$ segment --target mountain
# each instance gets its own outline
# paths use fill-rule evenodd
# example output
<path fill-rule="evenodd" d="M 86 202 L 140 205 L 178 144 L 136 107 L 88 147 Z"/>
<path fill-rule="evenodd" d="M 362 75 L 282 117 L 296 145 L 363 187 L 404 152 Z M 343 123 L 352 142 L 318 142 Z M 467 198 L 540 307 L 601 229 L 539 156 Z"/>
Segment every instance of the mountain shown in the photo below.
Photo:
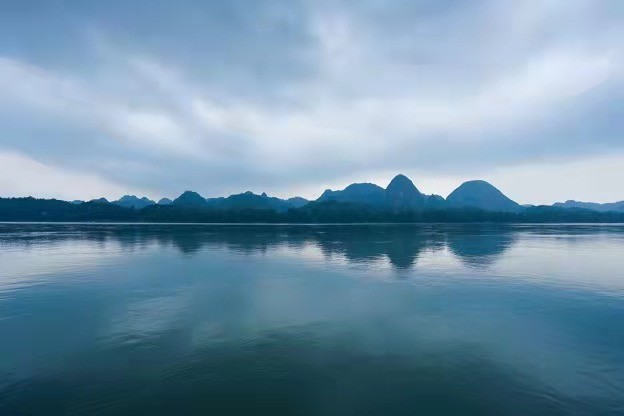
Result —
<path fill-rule="evenodd" d="M 134 195 L 126 195 L 116 201 L 112 201 L 113 204 L 127 208 L 140 209 L 144 208 L 148 206 L 155 205 L 155 201 L 149 199 L 145 197 L 139 198 Z"/>
<path fill-rule="evenodd" d="M 422 208 L 425 206 L 426 198 L 416 187 L 411 180 L 404 175 L 400 174 L 393 178 L 385 190 L 386 206 L 393 210 L 404 210 Z"/>
<path fill-rule="evenodd" d="M 86 201 L 80 200 L 74 200 L 69 202 L 73 203 L 71 204 L 78 205 L 83 203 Z"/>
<path fill-rule="evenodd" d="M 306 199 L 302 197 L 291 197 L 293 198 L 289 198 L 285 201 L 293 208 L 299 208 L 304 206 L 310 202 Z"/>
<path fill-rule="evenodd" d="M 563 203 L 556 203 L 552 205 L 556 207 L 567 208 L 576 208 L 587 209 L 595 211 L 604 212 L 614 211 L 617 212 L 624 212 L 624 201 L 615 202 L 611 203 L 600 203 L 584 202 L 572 200 L 569 200 Z"/>
<path fill-rule="evenodd" d="M 168 205 L 172 204 L 173 201 L 171 199 L 167 198 L 162 198 L 156 203 L 159 205 Z"/>
<path fill-rule="evenodd" d="M 385 205 L 386 201 L 386 194 L 384 189 L 377 185 L 370 183 L 357 183 L 347 186 L 345 189 L 337 191 L 327 190 L 316 200 L 320 202 L 332 201 L 361 204 L 376 206 L 380 207 Z"/>
<path fill-rule="evenodd" d="M 400 210 L 421 209 L 425 207 L 429 198 L 421 193 L 409 178 L 401 174 L 394 177 L 386 189 L 371 183 L 357 183 L 349 185 L 345 189 L 337 191 L 327 190 L 317 199 L 317 202 L 326 202 L 331 201 L 355 204 L 360 204 L 380 208 L 395 210 Z M 432 200 L 433 206 L 439 206 L 443 205 L 443 198 L 435 196 Z"/>
<path fill-rule="evenodd" d="M 137 211 L 128 209 L 106 202 L 102 204 L 102 199 L 76 204 L 71 202 L 52 199 L 37 199 L 30 197 L 24 198 L 0 198 L 0 221 L 66 221 L 71 222 L 94 221 L 137 221 Z"/>
<path fill-rule="evenodd" d="M 91 203 L 108 204 L 109 204 L 109 201 L 105 198 L 98 198 L 100 199 L 95 199 L 88 201 Z"/>
<path fill-rule="evenodd" d="M 222 198 L 213 200 L 212 205 L 220 209 L 269 209 L 281 210 L 279 199 L 275 198 L 269 198 L 266 194 L 258 195 L 250 191 L 239 194 L 233 194 L 226 198 Z"/>
<path fill-rule="evenodd" d="M 271 197 L 264 193 L 260 195 L 254 194 L 251 190 L 243 193 L 231 195 L 226 198 L 213 198 L 207 200 L 209 206 L 213 208 L 225 210 L 232 209 L 257 209 L 272 210 L 280 212 L 284 212 L 291 208 L 297 208 L 307 204 L 307 200 L 303 198 L 299 197 L 292 198 L 285 200 L 275 197 Z"/>
<path fill-rule="evenodd" d="M 178 207 L 191 208 L 204 208 L 208 206 L 208 202 L 202 196 L 195 192 L 191 191 L 185 191 L 177 198 L 173 201 L 171 205 Z"/>
<path fill-rule="evenodd" d="M 184 206 L 173 205 L 169 207 L 153 205 L 140 210 L 122 207 L 112 203 L 87 202 L 77 205 L 65 201 L 29 198 L 0 198 L 0 221 L 90 222 L 97 221 L 105 222 L 198 223 L 393 223 L 464 223 L 485 222 L 508 223 L 624 223 L 624 212 L 601 212 L 578 208 L 574 209 L 549 206 L 542 206 L 527 208 L 517 212 L 499 212 L 468 209 L 432 209 L 397 211 L 359 204 L 333 201 L 311 202 L 300 208 L 280 212 L 264 209 L 239 210 L 235 209 L 224 210 L 212 209 L 189 209 Z"/>
<path fill-rule="evenodd" d="M 339 207 L 334 203 L 350 204 L 352 210 L 356 206 L 362 209 L 386 210 L 395 214 L 405 213 L 410 211 L 441 210 L 451 208 L 475 208 L 489 211 L 510 212 L 518 212 L 523 209 L 520 205 L 508 198 L 492 185 L 482 180 L 465 182 L 445 199 L 438 195 L 424 195 L 406 175 L 399 174 L 392 179 L 385 189 L 373 183 L 354 183 L 341 190 L 326 190 L 315 202 L 311 209 L 317 211 L 323 207 L 342 210 L 346 207 Z M 285 199 L 270 196 L 264 193 L 258 195 L 250 191 L 225 197 L 210 198 L 206 199 L 194 191 L 186 191 L 173 201 L 165 197 L 156 203 L 146 197 L 140 198 L 133 195 L 127 195 L 112 203 L 117 206 L 139 210 L 152 206 L 161 206 L 170 205 L 175 207 L 198 208 L 209 208 L 220 211 L 237 210 L 268 210 L 282 213 L 307 206 L 310 201 L 300 197 Z M 568 201 L 563 204 L 555 204 L 555 207 L 573 207 L 605 211 L 614 210 L 624 212 L 624 202 L 611 204 L 596 204 Z M 107 199 L 101 198 L 90 203 L 108 203 Z"/>
<path fill-rule="evenodd" d="M 585 218 L 590 222 L 595 220 L 591 211 L 603 213 L 610 219 L 616 215 L 624 214 L 624 201 L 603 204 L 571 200 L 561 203 L 556 203 L 549 207 L 528 205 L 520 205 L 506 196 L 494 186 L 484 180 L 474 180 L 463 183 L 445 199 L 441 195 L 424 195 L 406 175 L 399 174 L 392 179 L 385 189 L 373 183 L 355 183 L 336 191 L 328 189 L 316 200 L 311 202 L 301 197 L 283 199 L 270 196 L 264 193 L 258 195 L 250 191 L 225 197 L 205 198 L 193 191 L 186 191 L 173 201 L 164 197 L 157 203 L 145 197 L 140 198 L 134 195 L 126 195 L 111 204 L 105 197 L 86 202 L 77 200 L 66 203 L 76 207 L 80 206 L 85 209 L 79 212 L 86 217 L 101 218 L 104 214 L 117 217 L 138 215 L 156 219 L 167 216 L 174 221 L 181 215 L 174 208 L 186 208 L 205 209 L 212 212 L 201 213 L 202 217 L 218 220 L 228 217 L 236 221 L 239 217 L 248 220 L 268 215 L 272 218 L 291 215 L 295 218 L 311 218 L 313 222 L 321 217 L 332 221 L 336 220 L 345 221 L 353 214 L 365 222 L 381 220 L 385 216 L 395 216 L 409 222 L 416 218 L 443 221 L 458 215 L 477 209 L 503 215 L 500 219 L 507 220 L 510 213 L 543 219 L 548 216 L 566 221 L 571 218 Z M 42 207 L 49 206 L 47 202 L 15 199 L 13 204 Z M 117 211 L 105 211 L 109 206 L 128 209 L 130 213 L 121 213 Z M 456 211 L 464 208 L 471 208 L 463 213 L 443 213 L 440 211 Z M 183 218 L 201 214 L 185 210 Z M 569 213 L 570 209 L 587 212 Z M 485 215 L 475 212 L 469 215 Z M 149 211 L 141 213 L 131 211 Z M 264 212 L 251 213 L 255 210 Z M 72 216 L 78 216 L 77 211 Z"/>
<path fill-rule="evenodd" d="M 426 208 L 431 209 L 442 209 L 447 207 L 447 201 L 442 196 L 434 194 L 430 195 L 425 195 L 426 200 L 425 202 Z"/>
<path fill-rule="evenodd" d="M 516 212 L 521 210 L 520 205 L 507 197 L 495 187 L 487 182 L 482 180 L 467 181 L 461 185 L 450 194 L 446 199 L 449 207 L 460 208 L 471 207 L 489 211 L 512 212 Z"/>

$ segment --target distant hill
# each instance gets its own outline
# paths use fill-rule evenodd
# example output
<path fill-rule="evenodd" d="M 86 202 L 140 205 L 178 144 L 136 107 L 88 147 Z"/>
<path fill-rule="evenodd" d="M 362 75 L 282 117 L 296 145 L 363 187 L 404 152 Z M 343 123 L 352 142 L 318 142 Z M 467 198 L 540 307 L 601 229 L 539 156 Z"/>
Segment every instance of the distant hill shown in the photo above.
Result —
<path fill-rule="evenodd" d="M 384 206 L 386 202 L 386 197 L 385 190 L 380 186 L 370 183 L 355 183 L 348 186 L 344 190 L 333 191 L 329 189 L 325 191 L 317 200 L 319 202 L 333 201 L 340 202 L 362 204 L 377 206 Z"/>
<path fill-rule="evenodd" d="M 104 198 L 78 204 L 70 202 L 51 199 L 37 199 L 30 197 L 26 198 L 0 198 L 0 221 L 70 221 L 74 222 L 87 221 L 134 221 L 138 220 L 137 211 L 132 209 L 125 208 L 109 203 Z"/>
<path fill-rule="evenodd" d="M 327 202 L 331 201 L 354 204 L 359 204 L 379 208 L 395 210 L 405 210 L 422 209 L 426 207 L 429 197 L 421 193 L 416 187 L 411 180 L 404 175 L 400 174 L 393 178 L 386 189 L 371 183 L 355 183 L 348 186 L 344 189 L 335 191 L 327 189 L 315 202 Z M 432 204 L 438 206 L 444 204 L 442 197 L 436 196 L 432 200 Z"/>
<path fill-rule="evenodd" d="M 427 199 L 416 187 L 411 180 L 404 175 L 400 174 L 393 178 L 385 190 L 386 206 L 393 210 L 399 210 L 420 209 L 424 208 Z"/>
<path fill-rule="evenodd" d="M 172 201 L 172 205 L 177 207 L 194 208 L 204 208 L 208 206 L 207 200 L 197 193 L 192 191 L 184 191 L 179 197 Z"/>
<path fill-rule="evenodd" d="M 392 179 L 386 189 L 371 183 L 357 183 L 349 185 L 345 189 L 336 191 L 326 190 L 315 202 L 326 202 L 331 201 L 369 206 L 381 209 L 388 209 L 397 211 L 427 209 L 428 208 L 444 208 L 447 206 L 446 201 L 442 196 L 436 195 L 426 195 L 421 193 L 410 179 L 404 175 L 400 174 Z"/>
<path fill-rule="evenodd" d="M 519 212 L 522 208 L 520 205 L 506 196 L 499 190 L 488 182 L 481 180 L 475 180 L 463 183 L 448 196 L 446 200 L 449 207 L 458 208 L 475 208 L 488 211 L 507 212 Z"/>
<path fill-rule="evenodd" d="M 172 204 L 173 201 L 171 199 L 167 198 L 162 198 L 156 203 L 159 205 L 168 205 Z"/>
<path fill-rule="evenodd" d="M 293 208 L 298 208 L 308 203 L 306 199 L 299 197 L 291 198 L 286 200 L 275 197 L 271 197 L 264 193 L 260 195 L 248 191 L 243 193 L 231 195 L 226 198 L 213 198 L 207 200 L 209 207 L 222 210 L 235 209 L 259 209 L 274 210 L 278 212 L 283 212 Z"/>
<path fill-rule="evenodd" d="M 492 185 L 482 180 L 469 181 L 464 183 L 449 195 L 447 199 L 439 195 L 424 195 L 407 176 L 398 173 L 385 188 L 372 183 L 354 183 L 341 190 L 328 189 L 314 202 L 336 202 L 397 212 L 432 209 L 464 208 L 464 207 L 503 212 L 516 212 L 525 208 L 510 199 Z M 152 205 L 221 210 L 272 210 L 279 213 L 308 206 L 309 200 L 299 197 L 284 199 L 268 196 L 265 192 L 259 195 L 250 191 L 225 197 L 205 198 L 196 192 L 186 191 L 173 201 L 164 197 L 157 203 L 145 197 L 139 198 L 133 195 L 127 195 L 112 204 L 135 209 L 143 209 Z M 568 200 L 564 205 L 598 210 L 607 212 L 608 203 L 603 207 L 593 207 L 599 204 L 579 203 Z M 109 203 L 106 199 L 102 198 L 92 202 Z"/>
<path fill-rule="evenodd" d="M 89 201 L 89 203 L 107 204 L 111 203 L 105 198 L 100 198 L 98 199 L 94 199 Z"/>
<path fill-rule="evenodd" d="M 0 221 L 91 221 L 208 222 L 327 222 L 342 223 L 359 222 L 528 222 L 605 222 L 624 221 L 624 201 L 604 204 L 569 200 L 549 206 L 520 205 L 506 196 L 494 186 L 484 180 L 474 180 L 463 183 L 445 199 L 441 195 L 424 195 L 407 176 L 400 174 L 395 176 L 385 188 L 372 183 L 354 183 L 341 190 L 327 190 L 314 202 L 301 197 L 283 199 L 249 191 L 224 197 L 206 198 L 194 191 L 186 191 L 173 200 L 164 197 L 157 203 L 149 198 L 126 195 L 111 203 L 104 197 L 87 202 L 79 201 L 42 200 L 33 198 L 0 198 Z"/>
<path fill-rule="evenodd" d="M 432 195 L 425 196 L 426 198 L 426 208 L 437 209 L 446 208 L 448 204 L 444 197 L 443 197 L 439 195 L 432 194 Z"/>
<path fill-rule="evenodd" d="M 293 198 L 289 198 L 285 201 L 293 208 L 299 208 L 304 206 L 310 202 L 306 199 L 302 197 L 291 197 Z"/>
<path fill-rule="evenodd" d="M 197 193 L 190 191 L 186 191 L 172 202 L 172 206 L 192 208 L 206 208 L 218 210 L 246 210 L 250 209 L 263 210 L 271 210 L 279 212 L 283 212 L 293 208 L 298 208 L 308 203 L 306 199 L 299 197 L 291 198 L 287 200 L 269 196 L 265 193 L 259 195 L 249 191 L 239 194 L 234 194 L 227 197 L 210 198 L 206 199 Z"/>
<path fill-rule="evenodd" d="M 284 209 L 283 201 L 276 198 L 269 198 L 266 194 L 258 195 L 250 191 L 244 192 L 245 193 L 231 195 L 226 198 L 213 199 L 212 201 L 209 201 L 211 207 L 214 207 L 220 209 L 266 209 L 279 211 L 283 211 Z"/>
<path fill-rule="evenodd" d="M 563 208 L 548 206 L 531 207 L 517 212 L 496 212 L 467 207 L 449 209 L 445 208 L 430 208 L 410 210 L 397 210 L 369 205 L 334 201 L 317 201 L 311 202 L 302 207 L 279 211 L 273 209 L 255 208 L 240 208 L 218 209 L 212 208 L 202 197 L 203 205 L 197 197 L 197 193 L 182 194 L 177 203 L 168 206 L 158 205 L 151 205 L 142 209 L 126 208 L 111 203 L 91 202 L 76 204 L 64 201 L 29 198 L 0 198 L 0 221 L 21 221 L 112 222 L 239 223 L 384 223 L 472 223 L 476 222 L 539 223 L 565 222 L 569 223 L 586 222 L 603 223 L 624 222 L 624 212 L 600 212 L 577 208 Z M 255 195 L 257 197 L 269 199 L 269 196 Z"/>
<path fill-rule="evenodd" d="M 556 203 L 552 206 L 563 208 L 578 208 L 601 212 L 607 212 L 611 211 L 618 212 L 624 212 L 624 201 L 615 202 L 611 203 L 604 203 L 582 202 L 573 200 L 569 200 L 563 203 Z"/>
<path fill-rule="evenodd" d="M 127 208 L 137 209 L 141 209 L 151 205 L 155 205 L 155 201 L 149 199 L 145 197 L 139 198 L 134 195 L 126 195 L 116 201 L 112 201 L 113 204 Z"/>

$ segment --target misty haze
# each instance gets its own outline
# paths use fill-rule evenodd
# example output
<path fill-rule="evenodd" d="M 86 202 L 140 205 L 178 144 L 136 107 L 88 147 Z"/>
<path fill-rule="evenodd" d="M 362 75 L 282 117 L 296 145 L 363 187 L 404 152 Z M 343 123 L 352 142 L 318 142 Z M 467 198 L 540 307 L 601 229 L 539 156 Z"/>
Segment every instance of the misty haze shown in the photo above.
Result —
<path fill-rule="evenodd" d="M 622 0 L 107 0 L 0 0 L 0 415 L 242 415 L 372 415 L 612 416 L 624 414 L 624 8 Z"/>

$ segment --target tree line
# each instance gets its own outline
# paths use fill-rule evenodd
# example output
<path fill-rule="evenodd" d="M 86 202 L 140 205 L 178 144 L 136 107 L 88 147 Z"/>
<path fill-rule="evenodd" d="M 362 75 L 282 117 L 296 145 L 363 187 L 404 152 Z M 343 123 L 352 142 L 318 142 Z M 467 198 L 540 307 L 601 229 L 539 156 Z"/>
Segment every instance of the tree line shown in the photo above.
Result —
<path fill-rule="evenodd" d="M 583 209 L 575 209 L 547 206 L 527 207 L 516 213 L 510 212 L 495 212 L 469 208 L 408 210 L 396 211 L 381 209 L 359 204 L 331 201 L 310 203 L 303 207 L 280 212 L 269 209 L 222 209 L 166 206 L 154 205 L 138 210 L 122 207 L 108 203 L 90 202 L 78 204 L 52 199 L 29 198 L 0 198 L 0 221 L 11 222 L 98 222 L 215 223 L 438 223 L 473 223 L 482 222 L 505 223 L 615 223 L 624 222 L 624 212 L 600 212 Z"/>

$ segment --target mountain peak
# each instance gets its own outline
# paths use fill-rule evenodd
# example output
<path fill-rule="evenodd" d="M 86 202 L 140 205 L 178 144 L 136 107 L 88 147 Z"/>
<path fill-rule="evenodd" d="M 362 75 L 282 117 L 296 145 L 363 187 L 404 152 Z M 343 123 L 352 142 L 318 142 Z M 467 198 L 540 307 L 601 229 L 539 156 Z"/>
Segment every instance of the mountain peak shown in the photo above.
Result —
<path fill-rule="evenodd" d="M 569 208 L 586 209 L 601 212 L 607 212 L 611 211 L 620 212 L 624 212 L 624 201 L 615 202 L 609 203 L 600 203 L 586 202 L 574 200 L 568 200 L 564 203 L 558 202 L 552 206 L 563 208 Z"/>
<path fill-rule="evenodd" d="M 399 174 L 393 178 L 386 188 L 386 199 L 389 206 L 394 209 L 403 209 L 421 207 L 425 202 L 425 198 L 408 177 L 402 174 Z"/>
<path fill-rule="evenodd" d="M 457 189 L 461 189 L 482 190 L 488 190 L 500 192 L 497 188 L 488 182 L 484 180 L 470 180 L 462 183 Z"/>
<path fill-rule="evenodd" d="M 171 199 L 164 197 L 166 198 L 163 198 L 158 201 L 158 205 L 168 205 L 172 204 L 173 201 Z"/>
<path fill-rule="evenodd" d="M 196 192 L 192 191 L 185 191 L 177 198 L 172 202 L 173 205 L 189 207 L 203 207 L 207 205 L 207 201 L 200 195 Z"/>
<path fill-rule="evenodd" d="M 413 184 L 413 183 L 406 175 L 402 174 L 398 174 L 391 180 L 390 184 L 395 183 L 403 183 L 401 182 L 408 183 Z"/>
<path fill-rule="evenodd" d="M 492 184 L 484 180 L 468 180 L 470 181 L 466 181 L 459 186 L 472 186 L 487 187 L 496 189 Z"/>
<path fill-rule="evenodd" d="M 124 195 L 117 201 L 124 201 L 137 199 L 138 198 L 134 195 Z"/>
<path fill-rule="evenodd" d="M 296 196 L 298 197 L 292 197 L 288 199 L 287 200 L 287 201 L 290 205 L 293 208 L 298 208 L 302 207 L 308 203 L 309 201 L 306 199 L 302 197 Z"/>
<path fill-rule="evenodd" d="M 151 205 L 155 205 L 155 202 L 145 197 L 139 198 L 134 195 L 124 195 L 118 200 L 113 202 L 113 204 L 127 208 L 140 209 L 144 208 Z"/>
<path fill-rule="evenodd" d="M 334 193 L 335 192 L 330 189 L 326 189 L 321 195 L 318 199 L 320 201 L 329 199 Z"/>
<path fill-rule="evenodd" d="M 503 211 L 512 212 L 520 209 L 520 205 L 506 196 L 499 190 L 487 181 L 481 180 L 472 180 L 463 183 L 447 197 L 447 201 L 452 205 L 458 207 L 469 207 L 492 211 Z"/>
<path fill-rule="evenodd" d="M 102 197 L 103 198 L 94 199 L 88 202 L 97 203 L 108 204 L 109 202 L 106 198 Z"/>
<path fill-rule="evenodd" d="M 368 183 L 354 183 L 339 191 L 326 190 L 317 201 L 325 201 L 332 200 L 340 202 L 346 202 L 362 204 L 366 204 L 379 206 L 384 204 L 385 190 L 376 184 Z"/>

